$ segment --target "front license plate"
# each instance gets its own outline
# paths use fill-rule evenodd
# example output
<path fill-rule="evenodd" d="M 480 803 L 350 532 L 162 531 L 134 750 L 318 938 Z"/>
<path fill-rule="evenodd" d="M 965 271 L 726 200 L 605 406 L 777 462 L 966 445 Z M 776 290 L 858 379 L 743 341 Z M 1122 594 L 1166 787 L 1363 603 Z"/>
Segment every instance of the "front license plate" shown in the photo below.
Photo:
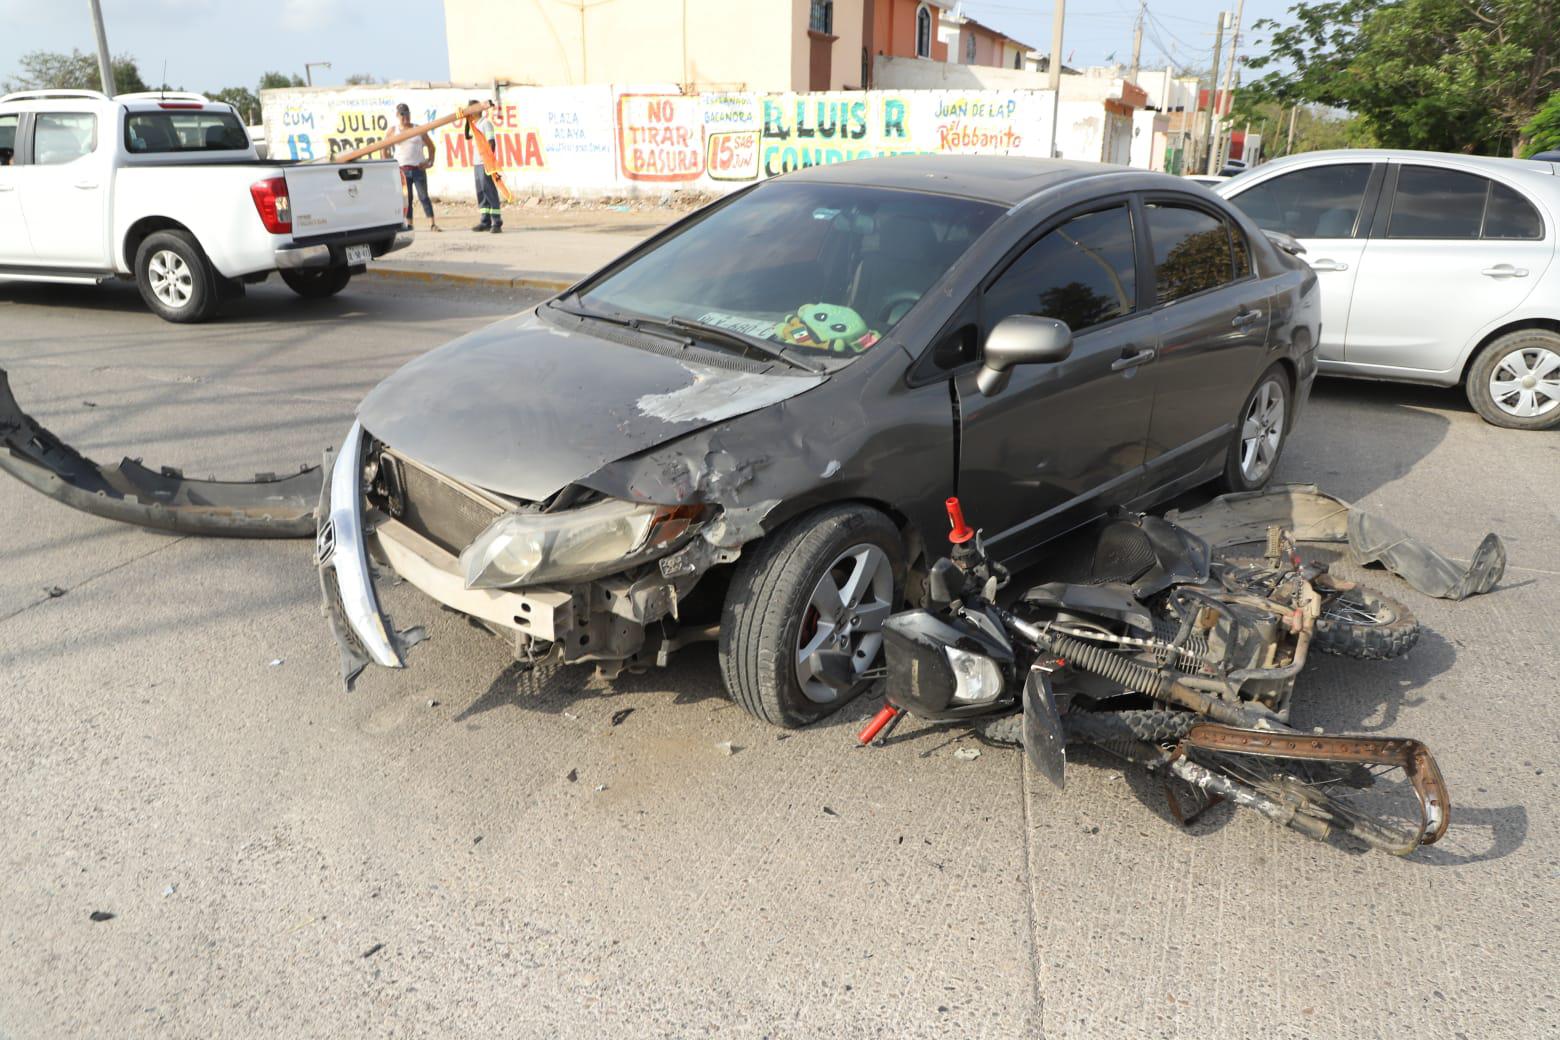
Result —
<path fill-rule="evenodd" d="M 371 246 L 364 244 L 347 246 L 345 251 L 347 264 L 353 266 L 367 264 L 371 258 Z"/>

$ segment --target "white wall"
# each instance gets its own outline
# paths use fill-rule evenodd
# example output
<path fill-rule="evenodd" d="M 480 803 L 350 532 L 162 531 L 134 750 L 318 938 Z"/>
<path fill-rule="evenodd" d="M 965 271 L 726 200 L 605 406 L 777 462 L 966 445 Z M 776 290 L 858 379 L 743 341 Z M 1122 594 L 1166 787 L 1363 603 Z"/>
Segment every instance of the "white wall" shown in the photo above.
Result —
<path fill-rule="evenodd" d="M 514 194 L 659 195 L 682 189 L 723 192 L 795 168 L 901 153 L 1046 155 L 1050 140 L 1051 96 L 1047 91 L 894 90 L 809 93 L 713 92 L 682 94 L 674 84 L 503 88 L 496 118 L 500 169 Z M 262 92 L 263 120 L 273 158 L 322 159 L 382 139 L 394 125 L 394 104 L 409 103 L 415 122 L 432 121 L 491 91 L 480 87 L 387 86 L 274 90 Z M 472 193 L 473 148 L 457 124 L 432 132 L 439 155 L 428 179 L 434 195 L 464 197 Z M 1066 157 L 1100 160 L 1103 136 L 1098 125 L 1074 139 L 1064 120 L 1059 142 Z M 1105 114 L 1099 102 L 1076 105 L 1099 122 Z"/>

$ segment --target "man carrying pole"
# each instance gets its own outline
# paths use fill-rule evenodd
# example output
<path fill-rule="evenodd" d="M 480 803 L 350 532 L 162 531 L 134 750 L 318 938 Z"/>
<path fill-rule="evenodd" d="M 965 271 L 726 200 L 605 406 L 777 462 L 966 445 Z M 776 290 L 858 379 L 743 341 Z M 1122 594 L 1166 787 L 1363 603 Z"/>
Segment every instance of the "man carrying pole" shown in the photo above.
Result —
<path fill-rule="evenodd" d="M 498 187 L 495 183 L 495 177 L 502 183 L 497 173 L 497 161 L 495 151 L 495 129 L 488 111 L 484 110 L 477 118 L 467 117 L 465 121 L 465 138 L 473 141 L 476 158 L 474 169 L 479 221 L 471 230 L 478 232 L 502 233 L 502 213 Z M 482 104 L 473 98 L 468 106 Z"/>

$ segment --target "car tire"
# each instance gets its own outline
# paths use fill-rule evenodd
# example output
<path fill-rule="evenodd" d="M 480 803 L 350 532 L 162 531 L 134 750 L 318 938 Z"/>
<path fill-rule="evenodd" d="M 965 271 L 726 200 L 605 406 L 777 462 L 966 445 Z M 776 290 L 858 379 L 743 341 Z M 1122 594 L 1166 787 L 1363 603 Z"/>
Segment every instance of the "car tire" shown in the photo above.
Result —
<path fill-rule="evenodd" d="M 1548 367 L 1560 363 L 1560 333 L 1544 329 L 1523 329 L 1500 336 L 1482 349 L 1469 369 L 1465 385 L 1468 400 L 1483 419 L 1499 427 L 1527 430 L 1543 430 L 1560 426 L 1560 396 L 1547 399 L 1542 384 L 1552 384 L 1556 394 L 1560 395 L 1560 368 Z M 1535 380 L 1539 393 L 1534 393 L 1535 386 L 1523 386 L 1524 377 L 1534 377 L 1535 373 L 1547 375 L 1542 381 Z M 1506 395 L 1497 394 L 1497 383 L 1511 387 Z M 1531 409 L 1535 414 L 1520 414 Z"/>
<path fill-rule="evenodd" d="M 322 299 L 335 295 L 344 289 L 351 280 L 351 270 L 344 266 L 307 269 L 284 269 L 280 271 L 281 277 L 285 284 L 301 297 L 308 299 Z"/>
<path fill-rule="evenodd" d="M 1216 479 L 1217 488 L 1223 492 L 1246 492 L 1258 490 L 1267 484 L 1276 470 L 1286 443 L 1293 410 L 1293 385 L 1287 370 L 1281 365 L 1273 365 L 1265 371 L 1241 406 L 1226 453 L 1223 473 Z"/>
<path fill-rule="evenodd" d="M 178 323 L 204 322 L 212 316 L 221 300 L 218 275 L 193 237 L 183 231 L 161 231 L 152 234 L 142 241 L 136 252 L 134 269 L 137 286 L 144 301 L 153 312 L 166 321 Z"/>
<path fill-rule="evenodd" d="M 824 508 L 791 521 L 744 554 L 731 578 L 719 642 L 720 665 L 727 689 L 738 704 L 759 719 L 786 728 L 801 727 L 833 713 L 869 686 L 882 654 L 881 624 L 900 604 L 904 590 L 905 553 L 900 533 L 890 517 L 867 506 L 844 505 Z M 831 686 L 818 677 L 819 652 L 844 662 L 861 677 L 841 686 L 842 673 L 836 672 Z M 818 609 L 836 604 L 832 617 Z M 839 591 L 831 601 L 830 587 Z"/>

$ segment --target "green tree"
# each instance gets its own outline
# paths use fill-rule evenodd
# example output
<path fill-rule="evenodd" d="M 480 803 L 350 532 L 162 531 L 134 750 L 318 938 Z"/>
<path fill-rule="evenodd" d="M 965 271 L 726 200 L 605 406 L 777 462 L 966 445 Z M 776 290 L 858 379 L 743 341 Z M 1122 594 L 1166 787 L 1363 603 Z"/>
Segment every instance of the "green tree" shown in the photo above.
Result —
<path fill-rule="evenodd" d="M 1350 111 L 1384 146 L 1448 151 L 1517 154 L 1525 148 L 1524 127 L 1546 97 L 1560 86 L 1560 0 L 1330 0 L 1318 3 L 1299 3 L 1289 9 L 1292 25 L 1259 19 L 1252 31 L 1273 30 L 1268 52 L 1247 62 L 1252 70 L 1273 69 L 1246 88 L 1255 100 L 1316 104 Z"/>
<path fill-rule="evenodd" d="M 19 63 L 20 71 L 17 76 L 5 81 L 3 90 L 56 89 L 101 90 L 102 84 L 96 56 L 74 49 L 70 53 L 36 50 L 23 55 Z M 110 59 L 118 93 L 140 92 L 149 89 L 139 74 L 135 59 L 127 55 L 119 55 Z"/>
<path fill-rule="evenodd" d="M 1527 141 L 1527 147 L 1523 153 L 1527 157 L 1542 151 L 1560 149 L 1560 90 L 1551 95 L 1530 121 L 1521 129 Z"/>
<path fill-rule="evenodd" d="M 211 99 L 228 103 L 234 107 L 245 122 L 251 124 L 258 123 L 260 119 L 261 105 L 258 96 L 246 87 L 227 87 L 208 94 Z"/>
<path fill-rule="evenodd" d="M 1309 105 L 1285 106 L 1276 101 L 1257 99 L 1246 93 L 1237 93 L 1231 121 L 1237 127 L 1247 124 L 1262 136 L 1262 154 L 1264 159 L 1317 150 L 1376 146 L 1378 142 L 1362 118 L 1346 114 L 1340 115 L 1331 110 Z M 1295 126 L 1292 149 L 1290 145 L 1289 129 L 1292 116 Z"/>
<path fill-rule="evenodd" d="M 363 73 L 354 73 L 345 78 L 345 85 L 351 86 L 364 85 L 374 85 L 381 81 L 371 74 Z"/>
<path fill-rule="evenodd" d="M 273 71 L 266 71 L 260 78 L 258 86 L 258 92 L 270 89 L 283 89 L 307 86 L 304 77 Z"/>

